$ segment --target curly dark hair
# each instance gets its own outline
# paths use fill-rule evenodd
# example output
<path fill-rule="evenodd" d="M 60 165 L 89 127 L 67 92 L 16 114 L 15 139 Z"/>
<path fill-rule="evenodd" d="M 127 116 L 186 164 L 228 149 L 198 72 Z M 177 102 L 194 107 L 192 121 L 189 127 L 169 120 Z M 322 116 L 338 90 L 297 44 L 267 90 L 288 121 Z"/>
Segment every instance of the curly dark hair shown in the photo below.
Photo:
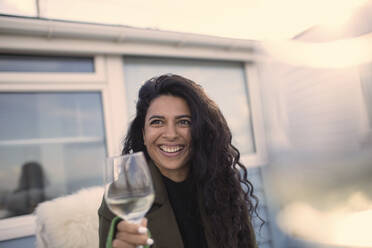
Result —
<path fill-rule="evenodd" d="M 257 212 L 258 199 L 253 193 L 253 186 L 247 178 L 247 171 L 240 161 L 240 154 L 238 150 L 232 143 L 232 134 L 224 117 L 217 105 L 206 95 L 201 86 L 190 80 L 178 75 L 166 74 L 149 80 L 141 87 L 136 108 L 136 115 L 129 128 L 124 143 L 123 154 L 142 151 L 148 156 L 144 143 L 142 131 L 144 127 L 146 113 L 152 101 L 162 95 L 170 95 L 183 98 L 187 103 L 191 112 L 191 148 L 189 160 L 190 172 L 193 179 L 204 199 L 203 206 L 210 224 L 215 242 L 220 248 L 245 248 L 256 247 L 254 233 L 251 222 L 251 216 Z"/>

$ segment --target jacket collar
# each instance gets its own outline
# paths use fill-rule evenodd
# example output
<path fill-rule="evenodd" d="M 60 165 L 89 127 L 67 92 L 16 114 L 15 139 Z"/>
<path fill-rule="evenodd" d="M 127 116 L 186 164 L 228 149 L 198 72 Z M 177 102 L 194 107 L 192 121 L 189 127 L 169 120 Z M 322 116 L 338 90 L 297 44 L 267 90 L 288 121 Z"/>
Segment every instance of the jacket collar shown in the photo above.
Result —
<path fill-rule="evenodd" d="M 155 193 L 154 204 L 159 205 L 163 205 L 167 199 L 167 191 L 164 184 L 163 183 L 161 174 L 159 170 L 153 162 L 154 161 L 149 160 L 148 162 L 148 166 L 150 170 L 150 175 L 151 173 Z"/>

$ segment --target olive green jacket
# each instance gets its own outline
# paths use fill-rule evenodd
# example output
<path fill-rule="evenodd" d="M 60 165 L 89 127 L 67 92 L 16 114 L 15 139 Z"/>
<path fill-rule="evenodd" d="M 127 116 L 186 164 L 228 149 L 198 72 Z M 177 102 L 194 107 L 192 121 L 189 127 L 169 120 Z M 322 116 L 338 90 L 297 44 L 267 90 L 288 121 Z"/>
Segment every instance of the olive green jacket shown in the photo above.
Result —
<path fill-rule="evenodd" d="M 178 226 L 170 201 L 169 202 L 167 191 L 163 183 L 160 172 L 154 164 L 150 162 L 149 164 L 150 172 L 152 176 L 155 192 L 155 197 L 154 202 L 146 217 L 148 220 L 148 227 L 154 240 L 154 245 L 150 246 L 153 248 L 182 248 L 184 247 L 181 235 Z M 99 248 L 105 248 L 106 240 L 111 222 L 115 216 L 108 208 L 104 200 L 103 201 L 98 211 L 99 219 Z M 217 247 L 212 236 L 211 230 L 207 222 L 203 208 L 201 208 L 201 216 L 208 247 L 212 248 Z"/>

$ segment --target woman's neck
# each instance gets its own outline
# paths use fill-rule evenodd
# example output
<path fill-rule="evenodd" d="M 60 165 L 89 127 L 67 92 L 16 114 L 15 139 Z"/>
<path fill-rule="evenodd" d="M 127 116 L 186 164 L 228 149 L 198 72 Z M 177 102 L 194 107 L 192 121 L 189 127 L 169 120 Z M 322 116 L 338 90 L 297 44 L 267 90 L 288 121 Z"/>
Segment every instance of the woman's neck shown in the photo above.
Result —
<path fill-rule="evenodd" d="M 182 182 L 186 180 L 188 175 L 189 170 L 187 166 L 185 169 L 186 170 L 179 171 L 161 170 L 160 171 L 163 176 L 171 180 L 171 181 L 178 182 Z"/>

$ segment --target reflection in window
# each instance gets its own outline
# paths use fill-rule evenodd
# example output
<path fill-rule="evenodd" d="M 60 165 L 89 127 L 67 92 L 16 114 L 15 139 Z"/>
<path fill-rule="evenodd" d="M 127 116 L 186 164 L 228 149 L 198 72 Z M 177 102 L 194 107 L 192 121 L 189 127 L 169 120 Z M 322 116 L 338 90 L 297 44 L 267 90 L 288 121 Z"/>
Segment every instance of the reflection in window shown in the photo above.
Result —
<path fill-rule="evenodd" d="M 0 72 L 40 72 L 47 73 L 45 72 L 71 73 L 94 73 L 94 59 L 91 57 L 77 57 L 55 56 L 45 56 L 23 55 L 4 54 L 0 54 Z"/>
<path fill-rule="evenodd" d="M 1 125 L 0 134 L 0 218 L 4 218 L 31 213 L 39 202 L 77 191 L 79 188 L 102 184 L 101 174 L 102 162 L 106 152 L 101 101 L 100 93 L 0 93 L 0 121 Z"/>
<path fill-rule="evenodd" d="M 203 87 L 208 95 L 217 103 L 224 115 L 233 133 L 233 142 L 239 149 L 242 154 L 250 154 L 255 152 L 255 150 L 248 95 L 247 92 L 246 81 L 243 64 L 238 62 L 230 62 L 208 61 L 197 60 L 175 59 L 152 58 L 130 57 L 125 57 L 124 62 L 124 72 L 127 89 L 128 108 L 129 118 L 133 117 L 135 113 L 135 103 L 139 88 L 144 81 L 152 77 L 167 73 L 178 74 L 190 78 Z"/>
<path fill-rule="evenodd" d="M 46 179 L 44 175 L 42 166 L 37 162 L 30 161 L 32 162 L 26 162 L 22 165 L 17 187 L 12 193 L 6 196 L 6 209 L 10 211 L 16 215 L 20 215 L 29 214 L 33 212 L 38 203 L 45 201 L 45 195 L 44 188 L 46 181 Z"/>

